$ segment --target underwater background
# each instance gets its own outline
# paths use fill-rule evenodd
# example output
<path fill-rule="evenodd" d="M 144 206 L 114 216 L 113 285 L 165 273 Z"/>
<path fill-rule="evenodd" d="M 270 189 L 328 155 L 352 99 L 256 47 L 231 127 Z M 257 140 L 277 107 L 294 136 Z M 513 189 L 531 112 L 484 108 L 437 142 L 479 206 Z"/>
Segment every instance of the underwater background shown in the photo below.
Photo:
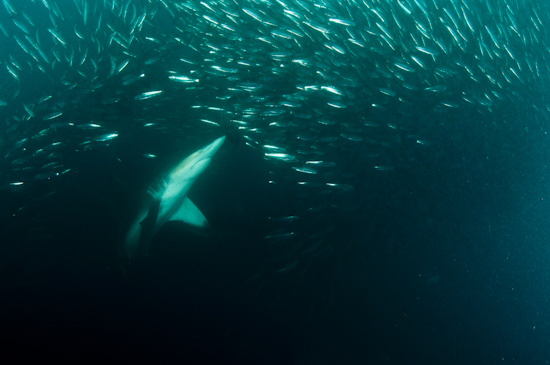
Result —
<path fill-rule="evenodd" d="M 550 188 L 549 12 L 546 1 L 525 0 L 201 1 L 137 0 L 3 0 L 0 9 L 0 302 L 1 351 L 6 358 L 66 363 L 129 362 L 216 364 L 546 364 L 550 359 Z M 153 182 L 182 159 L 223 135 L 227 139 L 188 194 L 209 222 L 209 233 L 197 232 L 181 222 L 169 222 L 154 236 L 149 255 L 128 271 L 120 247 L 139 198 Z"/>

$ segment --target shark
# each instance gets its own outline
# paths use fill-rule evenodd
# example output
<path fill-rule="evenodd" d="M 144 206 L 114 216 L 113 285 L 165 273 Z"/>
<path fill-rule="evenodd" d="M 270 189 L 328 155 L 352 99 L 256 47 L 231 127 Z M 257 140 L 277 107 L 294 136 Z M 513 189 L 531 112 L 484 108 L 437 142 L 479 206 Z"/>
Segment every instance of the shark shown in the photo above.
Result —
<path fill-rule="evenodd" d="M 170 221 L 180 221 L 205 231 L 208 227 L 208 222 L 202 213 L 191 201 L 187 196 L 190 189 L 196 180 L 209 165 L 213 156 L 225 141 L 225 135 L 193 153 L 181 161 L 165 175 L 159 178 L 148 188 L 147 193 L 134 218 L 131 222 L 123 240 L 123 253 L 128 263 L 138 258 L 142 258 L 147 256 L 152 239 L 164 224 Z"/>

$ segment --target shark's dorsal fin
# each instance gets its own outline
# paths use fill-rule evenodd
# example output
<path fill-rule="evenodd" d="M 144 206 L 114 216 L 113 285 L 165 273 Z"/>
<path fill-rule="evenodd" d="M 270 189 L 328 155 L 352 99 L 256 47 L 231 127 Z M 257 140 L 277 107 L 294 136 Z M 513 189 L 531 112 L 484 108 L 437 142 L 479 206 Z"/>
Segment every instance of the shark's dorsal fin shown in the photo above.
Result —
<path fill-rule="evenodd" d="M 205 217 L 200 211 L 191 201 L 188 197 L 186 197 L 176 212 L 170 217 L 169 221 L 181 221 L 188 224 L 198 228 L 204 229 L 208 228 L 208 223 Z"/>

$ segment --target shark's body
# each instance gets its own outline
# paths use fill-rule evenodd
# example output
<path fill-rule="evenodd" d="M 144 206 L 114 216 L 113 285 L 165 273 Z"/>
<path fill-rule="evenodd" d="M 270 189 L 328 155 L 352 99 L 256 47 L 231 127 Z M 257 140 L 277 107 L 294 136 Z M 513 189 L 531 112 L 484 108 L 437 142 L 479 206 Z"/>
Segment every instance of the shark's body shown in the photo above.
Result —
<path fill-rule="evenodd" d="M 147 255 L 150 243 L 155 233 L 168 221 L 181 221 L 202 229 L 208 228 L 208 223 L 205 217 L 186 195 L 197 178 L 209 165 L 212 157 L 224 142 L 225 137 L 221 137 L 210 144 L 192 154 L 183 160 L 164 177 L 148 189 L 147 196 L 144 201 L 124 238 L 123 247 L 124 254 L 130 262 L 137 254 L 142 257 Z"/>

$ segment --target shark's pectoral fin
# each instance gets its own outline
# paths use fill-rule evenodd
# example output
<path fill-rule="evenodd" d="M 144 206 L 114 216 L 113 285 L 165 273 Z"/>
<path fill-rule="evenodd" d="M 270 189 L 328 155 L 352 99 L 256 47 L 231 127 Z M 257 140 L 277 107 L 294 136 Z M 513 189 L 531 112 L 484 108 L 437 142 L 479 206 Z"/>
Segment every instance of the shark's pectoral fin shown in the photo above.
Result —
<path fill-rule="evenodd" d="M 155 230 L 156 223 L 159 211 L 160 204 L 160 200 L 153 200 L 153 201 L 146 217 L 140 222 L 141 230 L 139 248 L 138 252 L 141 258 L 148 256 L 149 249 Z"/>
<path fill-rule="evenodd" d="M 139 221 L 135 221 L 130 226 L 126 235 L 124 239 L 123 245 L 123 249 L 127 259 L 129 260 L 139 248 L 139 245 L 141 233 L 141 226 Z"/>
<path fill-rule="evenodd" d="M 186 197 L 176 212 L 170 217 L 169 221 L 181 221 L 198 228 L 204 229 L 208 229 L 208 223 L 205 217 L 195 205 Z"/>
<path fill-rule="evenodd" d="M 139 252 L 140 257 L 146 256 L 149 248 L 150 242 L 154 233 L 155 224 L 157 219 L 160 204 L 160 200 L 149 200 L 139 211 L 135 219 L 130 226 L 125 238 L 123 246 L 124 251 L 128 259 L 131 260 L 134 255 Z"/>

